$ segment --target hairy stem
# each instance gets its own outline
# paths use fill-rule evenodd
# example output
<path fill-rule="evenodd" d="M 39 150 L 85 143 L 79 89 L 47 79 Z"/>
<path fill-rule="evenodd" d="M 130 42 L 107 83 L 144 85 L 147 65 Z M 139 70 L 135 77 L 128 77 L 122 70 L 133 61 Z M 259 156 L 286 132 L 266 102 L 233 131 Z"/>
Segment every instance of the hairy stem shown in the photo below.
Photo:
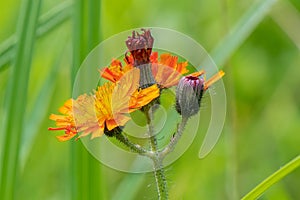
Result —
<path fill-rule="evenodd" d="M 150 138 L 150 146 L 151 150 L 154 154 L 152 158 L 153 162 L 154 172 L 155 179 L 158 193 L 158 198 L 160 199 L 164 199 L 164 200 L 168 199 L 168 193 L 167 184 L 166 180 L 165 173 L 162 162 L 163 162 L 163 158 L 160 156 L 158 148 L 157 139 L 155 135 L 154 134 L 153 126 L 152 124 L 153 112 L 150 108 L 150 106 L 148 106 L 145 110 L 146 118 L 147 116 L 148 131 Z"/>
<path fill-rule="evenodd" d="M 115 137 L 116 139 L 125 145 L 133 152 L 140 153 L 138 154 L 143 155 L 149 157 L 153 157 L 152 154 L 153 154 L 152 152 L 145 149 L 141 146 L 137 144 L 131 142 L 125 135 L 120 132 L 115 135 Z"/>
<path fill-rule="evenodd" d="M 165 172 L 162 163 L 163 159 L 160 158 L 158 154 L 156 154 L 156 156 L 151 160 L 153 160 L 154 168 L 154 174 L 157 188 L 158 194 L 158 198 L 160 199 L 167 200 L 168 198 L 168 192 L 167 183 L 165 175 Z"/>
<path fill-rule="evenodd" d="M 188 117 L 183 117 L 180 124 L 178 126 L 176 134 L 175 134 L 168 145 L 160 152 L 160 156 L 162 159 L 167 155 L 174 150 L 175 147 L 182 135 L 185 127 L 187 123 L 188 119 Z"/>
<path fill-rule="evenodd" d="M 154 175 L 156 183 L 158 194 L 158 199 L 168 200 L 168 191 L 167 184 L 164 167 L 163 166 L 163 161 L 166 155 L 167 155 L 173 151 L 175 147 L 182 135 L 188 120 L 188 117 L 183 117 L 181 122 L 178 126 L 177 131 L 173 138 L 171 140 L 169 144 L 160 152 L 157 141 L 157 137 L 154 135 L 154 131 L 152 123 L 153 111 L 149 108 L 152 106 L 148 105 L 143 110 L 146 115 L 148 127 L 148 132 L 150 140 L 150 150 L 145 149 L 140 145 L 132 142 L 123 134 L 121 129 L 115 129 L 113 135 L 116 139 L 128 147 L 131 151 L 147 157 L 152 159 L 153 163 Z"/>

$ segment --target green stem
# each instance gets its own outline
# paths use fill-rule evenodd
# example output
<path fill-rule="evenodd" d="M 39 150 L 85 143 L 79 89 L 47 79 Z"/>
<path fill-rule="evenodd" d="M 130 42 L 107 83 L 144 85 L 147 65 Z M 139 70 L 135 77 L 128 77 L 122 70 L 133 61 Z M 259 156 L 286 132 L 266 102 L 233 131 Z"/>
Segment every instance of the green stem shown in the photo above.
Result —
<path fill-rule="evenodd" d="M 160 152 L 160 156 L 162 159 L 167 155 L 174 150 L 175 146 L 178 142 L 182 135 L 185 127 L 187 123 L 188 119 L 188 117 L 183 117 L 182 120 L 177 129 L 177 131 L 173 138 L 171 140 L 169 144 Z"/>
<path fill-rule="evenodd" d="M 241 199 L 244 200 L 249 200 L 256 199 L 261 195 L 269 188 L 274 184 L 286 176 L 294 170 L 300 166 L 300 155 L 298 155 L 298 156 L 274 173 L 262 182 L 247 194 Z"/>
<path fill-rule="evenodd" d="M 148 127 L 148 131 L 150 138 L 150 146 L 151 150 L 154 154 L 152 158 L 153 162 L 154 171 L 154 175 L 156 183 L 158 194 L 158 198 L 160 199 L 164 199 L 164 200 L 168 199 L 168 193 L 167 184 L 166 180 L 165 173 L 162 162 L 163 162 L 163 158 L 160 155 L 158 149 L 157 139 L 155 135 L 153 134 L 154 132 L 152 123 L 153 113 L 151 109 L 150 108 L 151 104 L 149 104 L 145 110 L 145 112 L 147 120 Z"/>
<path fill-rule="evenodd" d="M 137 144 L 133 143 L 123 134 L 122 135 L 122 130 L 116 129 L 112 136 L 113 136 L 119 141 L 128 147 L 132 151 L 134 152 L 152 159 L 153 163 L 154 173 L 158 194 L 158 199 L 168 200 L 168 191 L 164 168 L 163 165 L 163 160 L 167 154 L 173 151 L 175 147 L 182 135 L 185 127 L 187 123 L 188 119 L 187 117 L 183 117 L 181 123 L 179 124 L 177 132 L 170 142 L 168 146 L 163 149 L 163 151 L 159 151 L 157 140 L 156 136 L 152 133 L 154 133 L 152 122 L 152 114 L 151 108 L 150 110 L 151 104 L 143 108 L 146 115 L 148 127 L 148 131 L 150 138 L 150 151 Z"/>
<path fill-rule="evenodd" d="M 151 160 L 153 160 L 154 168 L 154 174 L 157 188 L 158 194 L 158 198 L 160 199 L 167 200 L 168 198 L 168 192 L 167 183 L 165 175 L 165 172 L 162 163 L 163 159 L 160 158 L 158 154 L 156 154 L 156 156 Z"/>
<path fill-rule="evenodd" d="M 151 151 L 156 152 L 157 152 L 158 147 L 157 140 L 156 136 L 152 133 L 154 133 L 152 122 L 152 110 L 148 109 L 146 109 L 146 115 L 148 127 L 148 132 L 150 139 L 149 137 L 150 141 L 150 145 Z M 147 107 L 150 108 L 150 106 Z"/>
<path fill-rule="evenodd" d="M 140 153 L 138 154 L 143 155 L 151 158 L 152 156 L 152 152 L 145 149 L 141 146 L 137 144 L 133 143 L 123 134 L 122 133 L 120 130 L 119 132 L 115 134 L 115 138 L 119 141 L 125 145 L 132 151 L 136 153 Z"/>

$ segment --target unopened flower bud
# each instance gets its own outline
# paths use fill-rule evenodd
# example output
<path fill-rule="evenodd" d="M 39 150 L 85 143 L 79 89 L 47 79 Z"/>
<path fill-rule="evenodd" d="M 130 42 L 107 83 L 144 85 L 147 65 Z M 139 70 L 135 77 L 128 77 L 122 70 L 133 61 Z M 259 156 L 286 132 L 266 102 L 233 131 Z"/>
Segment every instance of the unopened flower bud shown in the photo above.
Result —
<path fill-rule="evenodd" d="M 141 34 L 135 31 L 134 30 L 131 37 L 130 35 L 126 41 L 126 44 L 128 48 L 134 59 L 134 65 L 137 66 L 149 63 L 150 61 L 150 57 L 152 50 L 154 40 L 151 34 L 150 30 L 148 30 L 142 29 L 143 33 L 141 33 Z"/>
<path fill-rule="evenodd" d="M 150 59 L 151 54 L 154 40 L 151 34 L 150 30 L 148 30 L 142 29 L 143 33 L 139 33 L 135 31 L 134 30 L 131 37 L 130 35 L 126 41 L 126 44 L 132 56 L 134 61 L 133 65 L 138 68 L 140 69 L 140 87 L 142 88 L 146 88 L 156 83 L 152 74 Z"/>
<path fill-rule="evenodd" d="M 188 117 L 192 116 L 198 113 L 200 105 L 204 90 L 204 79 L 193 76 L 186 76 L 182 78 L 181 79 L 177 85 L 176 94 L 176 108 L 177 112 L 183 116 Z"/>

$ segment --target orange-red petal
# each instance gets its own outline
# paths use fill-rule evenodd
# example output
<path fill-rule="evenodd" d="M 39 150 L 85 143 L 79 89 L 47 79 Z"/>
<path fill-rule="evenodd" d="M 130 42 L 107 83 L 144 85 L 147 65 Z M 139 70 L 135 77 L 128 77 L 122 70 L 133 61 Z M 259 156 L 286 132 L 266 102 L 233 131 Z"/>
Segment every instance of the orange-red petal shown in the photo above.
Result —
<path fill-rule="evenodd" d="M 155 79 L 158 84 L 163 88 L 167 88 L 176 85 L 179 81 L 182 75 L 188 72 L 187 68 L 188 64 L 188 62 L 186 62 L 178 63 L 178 58 L 177 56 L 173 56 L 170 54 L 165 53 L 160 56 L 160 60 L 156 64 L 154 61 L 152 64 L 152 72 Z"/>

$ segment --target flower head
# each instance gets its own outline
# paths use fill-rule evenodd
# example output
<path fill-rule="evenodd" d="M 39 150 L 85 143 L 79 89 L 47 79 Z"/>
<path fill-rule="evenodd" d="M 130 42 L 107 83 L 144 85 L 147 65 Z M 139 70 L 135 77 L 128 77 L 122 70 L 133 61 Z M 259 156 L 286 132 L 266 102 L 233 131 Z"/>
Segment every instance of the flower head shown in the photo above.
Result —
<path fill-rule="evenodd" d="M 116 84 L 107 83 L 103 86 L 99 86 L 97 91 L 95 92 L 96 102 L 96 109 L 99 111 L 98 116 L 100 123 L 105 123 L 106 127 L 109 131 L 118 126 L 123 126 L 130 118 L 124 114 L 129 113 L 134 111 L 151 102 L 151 101 L 159 96 L 159 90 L 156 85 L 143 89 L 139 89 L 139 80 L 140 78 L 139 69 L 135 68 L 134 69 L 125 74 Z"/>
<path fill-rule="evenodd" d="M 159 91 L 158 86 L 154 85 L 145 89 L 139 89 L 139 69 L 134 69 L 127 73 L 120 79 L 118 83 L 112 83 L 110 82 L 98 87 L 94 94 L 95 95 L 81 95 L 75 100 L 68 100 L 60 110 L 59 110 L 62 115 L 50 115 L 50 119 L 56 121 L 57 128 L 49 128 L 49 130 L 64 130 L 66 133 L 62 136 L 58 136 L 59 141 L 65 141 L 71 139 L 79 133 L 83 132 L 78 136 L 81 137 L 92 134 L 91 138 L 102 136 L 105 132 L 105 130 L 110 131 L 119 126 L 124 126 L 130 118 L 126 114 L 134 111 L 151 102 L 151 101 L 159 96 Z"/>

